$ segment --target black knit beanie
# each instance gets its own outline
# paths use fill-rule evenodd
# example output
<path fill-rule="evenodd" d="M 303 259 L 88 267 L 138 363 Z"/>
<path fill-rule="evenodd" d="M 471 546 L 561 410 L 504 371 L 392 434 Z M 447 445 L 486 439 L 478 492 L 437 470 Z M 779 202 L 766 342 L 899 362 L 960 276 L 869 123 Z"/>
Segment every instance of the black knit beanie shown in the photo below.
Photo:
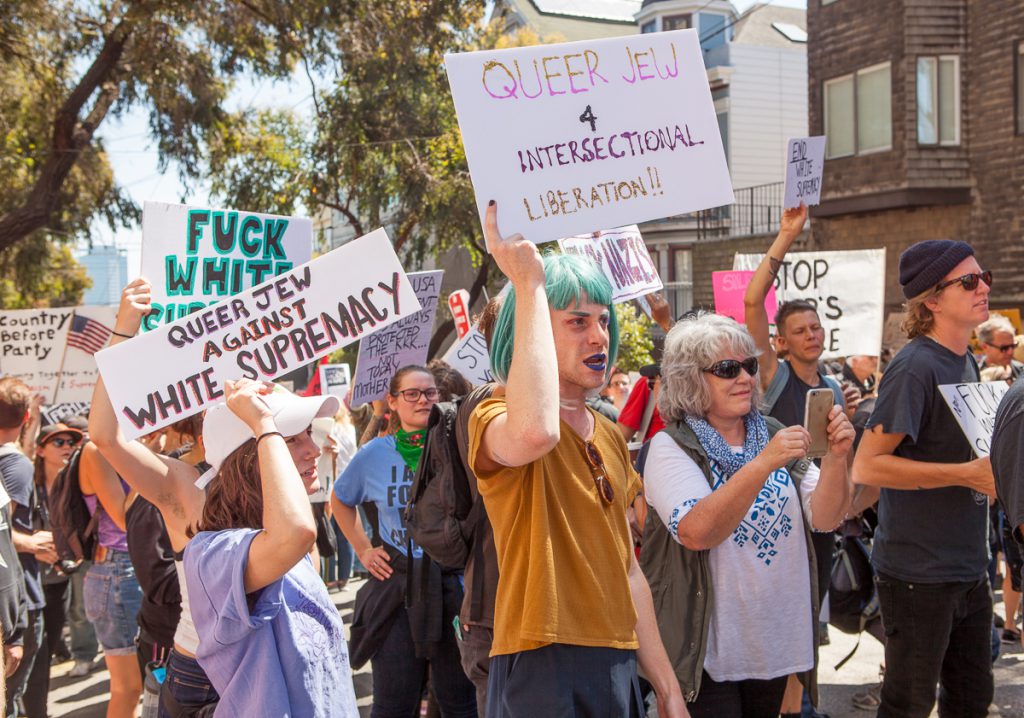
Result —
<path fill-rule="evenodd" d="M 948 240 L 925 240 L 912 245 L 900 255 L 899 266 L 899 281 L 906 299 L 910 299 L 939 284 L 950 271 L 966 258 L 974 255 L 974 250 L 970 245 L 962 241 Z"/>

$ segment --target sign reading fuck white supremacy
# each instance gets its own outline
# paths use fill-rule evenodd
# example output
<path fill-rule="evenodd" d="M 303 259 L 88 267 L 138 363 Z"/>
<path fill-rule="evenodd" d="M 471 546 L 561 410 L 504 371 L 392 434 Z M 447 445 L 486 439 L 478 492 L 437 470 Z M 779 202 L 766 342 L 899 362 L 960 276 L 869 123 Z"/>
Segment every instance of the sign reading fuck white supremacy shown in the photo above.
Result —
<path fill-rule="evenodd" d="M 518 232 L 536 243 L 732 203 L 733 193 L 697 33 L 691 29 L 649 35 L 447 55 L 445 60 L 481 218 L 490 200 L 497 200 L 500 230 L 506 235 Z"/>

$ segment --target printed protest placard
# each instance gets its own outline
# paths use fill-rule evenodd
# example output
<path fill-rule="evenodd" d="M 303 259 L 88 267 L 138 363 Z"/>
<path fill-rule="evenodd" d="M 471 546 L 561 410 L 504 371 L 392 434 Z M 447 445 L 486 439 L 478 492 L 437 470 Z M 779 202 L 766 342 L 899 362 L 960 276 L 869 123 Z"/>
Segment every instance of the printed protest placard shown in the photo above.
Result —
<path fill-rule="evenodd" d="M 470 301 L 470 296 L 468 291 L 464 289 L 460 289 L 450 293 L 448 300 L 449 309 L 452 315 L 456 331 L 457 339 L 464 338 L 471 328 L 471 323 L 469 311 Z"/>
<path fill-rule="evenodd" d="M 223 382 L 244 377 L 268 381 L 322 357 L 421 309 L 385 231 L 380 229 L 224 301 L 98 353 L 96 359 L 123 432 L 129 440 L 196 413 L 223 398 Z"/>
<path fill-rule="evenodd" d="M 540 242 L 733 203 L 732 188 L 697 34 L 693 29 L 636 36 L 445 55 L 446 67 L 482 221 L 489 200 L 497 200 L 500 230 L 505 234 L 520 233 L 531 241 Z"/>
<path fill-rule="evenodd" d="M 847 251 L 790 253 L 786 257 L 775 282 L 778 303 L 801 298 L 816 306 L 825 332 L 823 359 L 858 354 L 879 356 L 884 318 L 885 249 Z M 736 270 L 755 270 L 764 255 L 757 254 L 736 254 L 733 266 Z"/>
<path fill-rule="evenodd" d="M 631 225 L 623 227 L 560 239 L 559 244 L 564 253 L 586 256 L 598 264 L 611 283 L 613 290 L 613 303 L 625 302 L 662 289 L 663 285 L 637 226 Z"/>
<path fill-rule="evenodd" d="M 144 320 L 142 330 L 149 331 L 252 287 L 310 261 L 312 254 L 312 224 L 310 219 L 147 201 L 144 205 L 141 274 L 152 282 L 152 313 Z"/>
<path fill-rule="evenodd" d="M 490 362 L 485 338 L 478 328 L 474 325 L 464 337 L 453 344 L 442 358 L 446 362 L 453 368 L 460 372 L 472 385 L 478 386 L 495 380 L 490 369 Z"/>
<path fill-rule="evenodd" d="M 386 396 L 389 383 L 399 368 L 411 364 L 425 364 L 443 276 L 443 270 L 409 273 L 408 278 L 422 309 L 418 312 L 363 340 L 360 344 L 355 375 L 352 386 L 351 406 L 355 407 Z"/>
<path fill-rule="evenodd" d="M 321 364 L 319 367 L 321 394 L 326 395 L 334 395 L 344 400 L 348 393 L 351 382 L 350 369 L 349 364 Z"/>
<path fill-rule="evenodd" d="M 808 206 L 820 204 L 820 198 L 824 166 L 825 136 L 815 136 L 813 137 L 790 139 L 787 148 L 784 208 L 798 207 L 802 201 Z"/>
<path fill-rule="evenodd" d="M 754 275 L 754 271 L 717 271 L 712 273 L 712 280 L 715 311 L 719 315 L 729 316 L 741 324 L 745 324 L 745 312 L 744 297 L 746 289 Z M 774 322 L 774 318 L 777 311 L 777 300 L 774 285 L 769 290 L 764 303 L 765 309 L 770 322 Z"/>
<path fill-rule="evenodd" d="M 79 416 L 86 416 L 90 409 L 91 401 L 76 401 L 49 405 L 45 405 L 40 409 L 41 419 L 41 426 L 45 426 L 58 423 L 63 422 L 72 417 Z"/>
<path fill-rule="evenodd" d="M 953 413 L 961 429 L 979 458 L 989 455 L 995 419 L 1000 402 L 1010 388 L 1006 381 L 992 381 L 994 382 L 964 383 L 937 386 L 940 392 Z"/>

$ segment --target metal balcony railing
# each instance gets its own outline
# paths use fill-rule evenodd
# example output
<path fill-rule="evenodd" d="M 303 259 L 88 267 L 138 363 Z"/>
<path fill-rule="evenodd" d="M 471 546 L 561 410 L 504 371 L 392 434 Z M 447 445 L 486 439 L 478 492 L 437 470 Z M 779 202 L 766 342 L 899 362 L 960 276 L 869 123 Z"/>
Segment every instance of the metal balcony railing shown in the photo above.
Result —
<path fill-rule="evenodd" d="M 721 239 L 764 234 L 773 234 L 778 231 L 783 210 L 784 196 L 784 182 L 775 182 L 734 190 L 735 202 L 729 205 L 700 211 L 696 213 L 698 239 Z"/>

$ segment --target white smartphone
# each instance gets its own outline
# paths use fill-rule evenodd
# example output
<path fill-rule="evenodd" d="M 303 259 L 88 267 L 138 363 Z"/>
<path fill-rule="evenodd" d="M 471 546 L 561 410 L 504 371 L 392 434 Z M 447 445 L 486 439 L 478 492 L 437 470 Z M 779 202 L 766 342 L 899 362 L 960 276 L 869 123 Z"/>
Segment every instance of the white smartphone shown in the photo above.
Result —
<path fill-rule="evenodd" d="M 806 395 L 804 428 L 810 433 L 810 442 L 807 457 L 813 459 L 823 457 L 828 452 L 829 442 L 827 430 L 829 422 L 829 414 L 835 403 L 835 397 L 832 390 L 828 388 L 811 389 Z"/>

